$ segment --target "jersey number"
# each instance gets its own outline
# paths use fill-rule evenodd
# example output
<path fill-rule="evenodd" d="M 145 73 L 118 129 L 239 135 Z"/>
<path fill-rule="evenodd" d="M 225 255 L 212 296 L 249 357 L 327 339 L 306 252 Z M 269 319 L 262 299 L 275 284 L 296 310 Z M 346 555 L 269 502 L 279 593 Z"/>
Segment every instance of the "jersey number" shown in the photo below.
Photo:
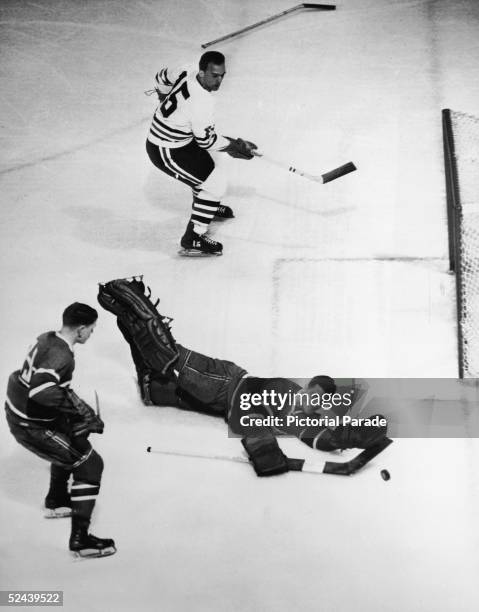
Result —
<path fill-rule="evenodd" d="M 33 372 L 33 363 L 39 348 L 35 345 L 29 352 L 24 363 L 20 376 L 25 383 L 29 384 L 31 380 Z"/>
<path fill-rule="evenodd" d="M 178 94 L 181 94 L 185 100 L 189 98 L 190 95 L 188 90 L 186 78 L 186 72 L 182 72 L 179 77 L 173 86 L 166 99 L 160 106 L 161 114 L 166 118 L 170 116 L 177 108 L 177 98 Z M 184 81 L 181 83 L 182 79 Z"/>

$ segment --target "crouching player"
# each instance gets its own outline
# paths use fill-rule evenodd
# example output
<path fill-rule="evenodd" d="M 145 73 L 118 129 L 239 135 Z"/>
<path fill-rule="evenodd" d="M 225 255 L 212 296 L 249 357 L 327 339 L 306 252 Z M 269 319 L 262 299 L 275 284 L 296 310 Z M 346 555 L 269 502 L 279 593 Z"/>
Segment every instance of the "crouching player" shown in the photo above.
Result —
<path fill-rule="evenodd" d="M 7 421 L 11 432 L 19 444 L 51 464 L 50 487 L 45 500 L 47 518 L 71 517 L 71 530 L 69 548 L 75 555 L 85 557 L 97 557 L 115 554 L 114 540 L 98 538 L 88 533 L 90 520 L 99 490 L 103 467 L 103 459 L 92 447 L 88 439 L 90 433 L 103 433 L 104 424 L 98 414 L 69 387 L 75 365 L 73 349 L 75 344 L 84 344 L 93 332 L 98 315 L 96 310 L 87 305 L 76 302 L 67 307 L 63 314 L 61 331 L 51 331 L 40 335 L 28 354 L 21 370 L 14 371 L 9 377 L 5 407 Z M 69 493 L 68 486 L 71 475 L 73 479 Z"/>
<path fill-rule="evenodd" d="M 311 405 L 303 398 L 331 396 L 337 391 L 335 381 L 328 376 L 316 376 L 303 388 L 295 381 L 283 378 L 260 378 L 249 376 L 243 368 L 230 361 L 212 358 L 184 347 L 175 341 L 170 330 L 170 319 L 161 315 L 145 293 L 145 286 L 141 278 L 114 280 L 100 286 L 98 301 L 105 309 L 116 315 L 118 327 L 129 345 L 137 373 L 141 397 L 145 404 L 176 407 L 221 416 L 228 422 L 233 432 L 244 436 L 243 443 L 259 476 L 280 473 L 289 469 L 275 438 L 279 434 L 295 435 L 303 442 L 315 449 L 326 451 L 342 450 L 348 448 L 369 448 L 385 438 L 387 431 L 386 420 L 377 414 L 377 425 L 358 426 L 346 425 L 335 419 L 333 426 L 303 425 L 312 412 Z M 254 410 L 249 412 L 250 419 L 254 421 L 254 417 L 267 425 L 256 428 L 242 427 L 242 397 L 291 397 L 291 403 L 282 403 L 280 412 L 275 411 L 271 403 L 255 403 Z M 258 473 L 258 456 L 265 472 Z"/>

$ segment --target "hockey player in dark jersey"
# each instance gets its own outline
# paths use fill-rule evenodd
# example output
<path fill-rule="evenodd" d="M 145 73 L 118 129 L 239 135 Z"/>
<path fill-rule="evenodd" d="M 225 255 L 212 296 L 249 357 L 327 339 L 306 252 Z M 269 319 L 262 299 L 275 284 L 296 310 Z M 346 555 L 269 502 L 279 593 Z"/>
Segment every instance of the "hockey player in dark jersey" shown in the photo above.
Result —
<path fill-rule="evenodd" d="M 220 204 L 226 188 L 226 178 L 220 168 L 216 167 L 210 152 L 221 151 L 242 159 L 252 159 L 254 155 L 252 151 L 257 148 L 255 144 L 238 138 L 223 137 L 215 132 L 214 108 L 215 100 L 213 93 L 219 89 L 225 74 L 225 57 L 217 51 L 208 51 L 200 58 L 198 70 L 164 67 L 156 74 L 155 88 L 147 93 L 156 93 L 160 101 L 151 124 L 146 144 L 148 156 L 154 165 L 167 174 L 191 187 L 193 195 L 192 213 L 185 232 L 181 240 L 181 254 L 203 256 L 222 254 L 222 245 L 206 234 L 212 220 L 231 219 L 234 215 L 230 207 Z"/>
<path fill-rule="evenodd" d="M 45 499 L 46 518 L 71 517 L 70 550 L 81 557 L 110 555 L 116 551 L 113 540 L 98 538 L 88 533 L 90 520 L 99 490 L 103 466 L 103 459 L 92 447 L 88 439 L 89 433 L 103 433 L 104 424 L 98 414 L 71 389 L 70 385 L 75 365 L 73 348 L 75 344 L 84 344 L 93 332 L 98 315 L 96 310 L 87 305 L 76 302 L 67 307 L 63 313 L 61 330 L 57 332 L 52 331 L 41 334 L 29 351 L 21 369 L 14 372 L 9 376 L 5 407 L 7 420 L 11 433 L 20 444 L 51 464 L 50 488 Z M 70 493 L 67 487 L 71 476 L 73 480 Z"/>
<path fill-rule="evenodd" d="M 137 373 L 141 395 L 145 404 L 178 407 L 224 417 L 234 433 L 246 437 L 259 434 L 265 430 L 276 435 L 281 434 L 293 435 L 312 448 L 325 451 L 342 450 L 348 448 L 369 448 L 383 439 L 387 432 L 386 419 L 377 414 L 361 427 L 343 423 L 342 419 L 352 402 L 352 397 L 338 392 L 335 381 L 324 375 L 313 377 L 304 388 L 293 380 L 282 378 L 260 378 L 249 376 L 244 369 L 230 361 L 212 358 L 184 347 L 176 342 L 171 333 L 168 319 L 159 314 L 145 293 L 145 287 L 141 279 L 119 279 L 100 286 L 98 300 L 103 307 L 116 315 L 118 327 L 129 344 Z M 321 411 L 318 419 L 312 419 L 318 406 Z M 271 435 L 265 443 L 271 449 Z M 250 402 L 244 406 L 245 398 Z"/>

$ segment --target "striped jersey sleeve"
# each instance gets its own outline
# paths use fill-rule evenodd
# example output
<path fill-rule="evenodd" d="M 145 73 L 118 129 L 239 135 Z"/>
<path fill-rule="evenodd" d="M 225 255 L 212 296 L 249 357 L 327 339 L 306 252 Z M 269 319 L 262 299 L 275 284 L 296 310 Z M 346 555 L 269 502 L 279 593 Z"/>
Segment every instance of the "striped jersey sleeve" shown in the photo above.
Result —
<path fill-rule="evenodd" d="M 172 70 L 166 67 L 164 67 L 156 74 L 155 79 L 155 89 L 164 95 L 168 94 L 179 75 Z"/>

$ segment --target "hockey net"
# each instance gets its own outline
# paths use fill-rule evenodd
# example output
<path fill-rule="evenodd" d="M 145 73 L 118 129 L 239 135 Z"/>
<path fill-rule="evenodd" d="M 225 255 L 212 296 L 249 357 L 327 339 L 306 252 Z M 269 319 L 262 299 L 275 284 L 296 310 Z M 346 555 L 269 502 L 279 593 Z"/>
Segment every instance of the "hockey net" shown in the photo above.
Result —
<path fill-rule="evenodd" d="M 448 212 L 449 247 L 450 269 L 456 273 L 458 335 L 459 377 L 479 377 L 479 117 L 446 109 L 442 110 L 445 166 Z"/>

